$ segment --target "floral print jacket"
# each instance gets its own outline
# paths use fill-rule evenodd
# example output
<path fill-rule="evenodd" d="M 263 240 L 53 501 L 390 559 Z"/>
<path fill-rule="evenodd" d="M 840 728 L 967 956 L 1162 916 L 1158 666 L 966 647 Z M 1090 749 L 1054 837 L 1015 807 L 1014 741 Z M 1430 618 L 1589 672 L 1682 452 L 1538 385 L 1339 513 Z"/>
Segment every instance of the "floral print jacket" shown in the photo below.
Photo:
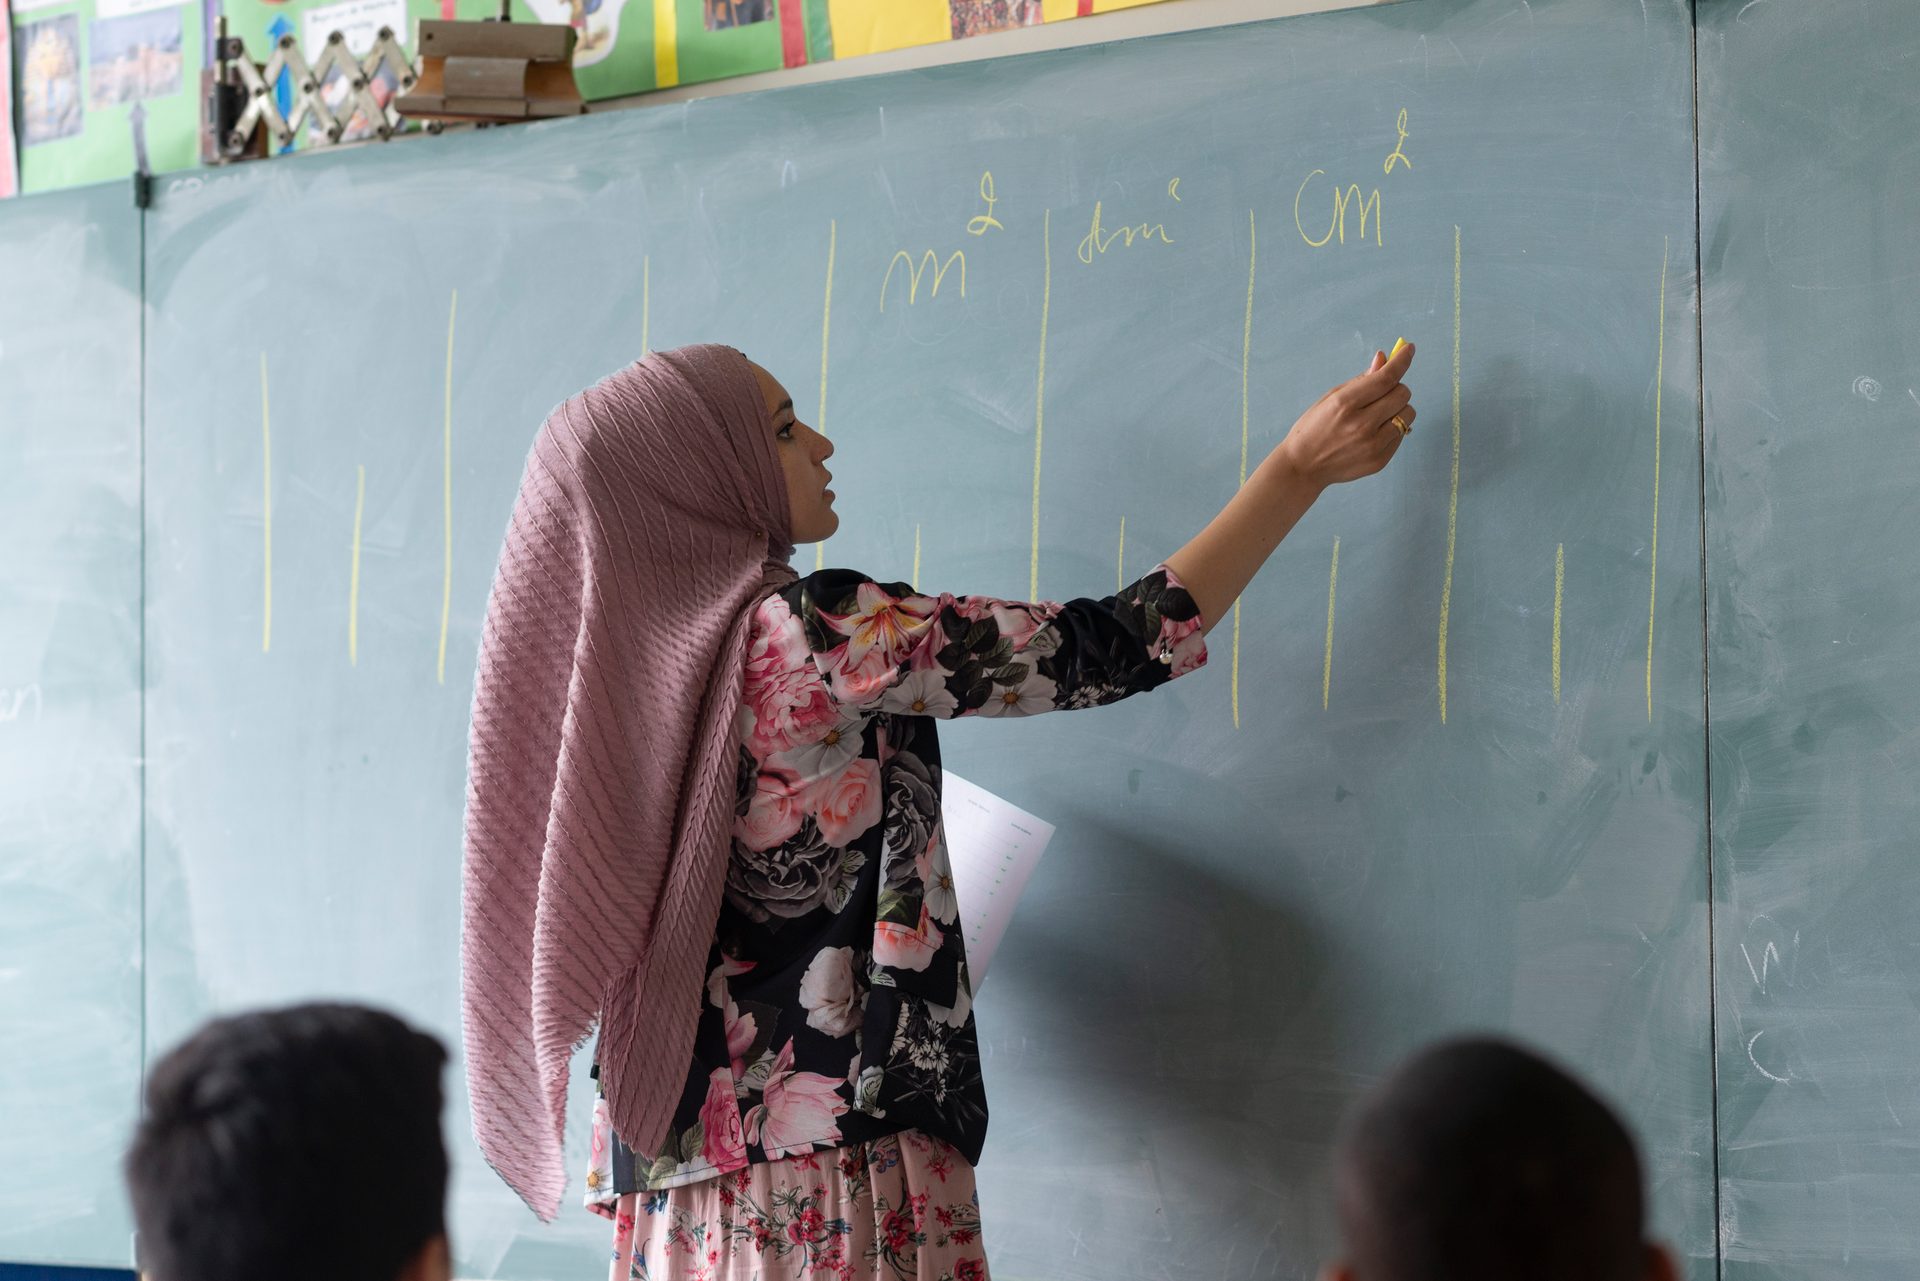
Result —
<path fill-rule="evenodd" d="M 1162 566 L 1111 598 L 1031 605 L 980 597 L 930 596 L 840 570 L 820 571 L 765 599 L 752 621 L 745 676 L 734 843 L 691 1069 L 665 1148 L 650 1157 L 625 1149 L 596 1108 L 587 1200 L 598 1208 L 623 1193 L 691 1184 L 754 1164 L 916 1129 L 945 1140 L 976 1163 L 985 1137 L 986 1110 L 959 911 L 941 827 L 941 771 L 935 721 L 956 716 L 1017 716 L 1113 703 L 1205 664 L 1198 607 L 1172 573 Z"/>

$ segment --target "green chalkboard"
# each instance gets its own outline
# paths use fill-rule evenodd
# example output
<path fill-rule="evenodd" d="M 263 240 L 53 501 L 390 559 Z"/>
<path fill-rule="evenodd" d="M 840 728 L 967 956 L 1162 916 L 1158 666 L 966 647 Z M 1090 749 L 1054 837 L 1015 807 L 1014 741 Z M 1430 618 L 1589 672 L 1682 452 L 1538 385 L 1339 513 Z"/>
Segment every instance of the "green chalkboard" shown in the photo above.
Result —
<path fill-rule="evenodd" d="M 141 1065 L 140 679 L 140 218 L 126 186 L 0 203 L 0 1172 L 0 1260 L 127 1264 L 132 1226 L 114 1175 L 136 1111 Z"/>
<path fill-rule="evenodd" d="M 1911 136 L 1920 112 L 1920 10 L 1904 0 L 1868 0 L 1843 6 L 1718 3 L 1700 8 L 1703 302 L 1717 986 L 1723 1240 L 1729 1281 L 1816 1277 L 1907 1278 L 1920 1257 L 1920 1167 L 1906 1129 L 1920 1112 L 1920 823 L 1912 780 L 1920 767 L 1920 595 L 1913 550 L 1920 541 L 1920 292 L 1920 153 Z"/>
<path fill-rule="evenodd" d="M 486 591 L 529 439 L 552 404 L 647 347 L 725 339 L 774 369 L 831 437 L 846 526 L 822 558 L 952 591 L 1096 595 L 1177 548 L 1314 397 L 1402 333 L 1417 341 L 1418 432 L 1387 477 L 1328 495 L 1213 638 L 1212 670 L 1123 708 L 952 730 L 949 764 L 1060 828 L 978 1005 L 995 1119 L 981 1176 L 996 1276 L 1048 1280 L 1300 1276 L 1334 1246 L 1324 1164 L 1337 1110 L 1405 1051 L 1447 1029 L 1513 1029 L 1586 1069 L 1647 1135 L 1658 1227 L 1710 1276 L 1714 1244 L 1691 28 L 1685 4 L 1422 2 L 165 179 L 148 224 L 148 1048 L 158 1051 L 211 1011 L 322 992 L 382 1000 L 456 1038 L 459 829 L 470 674 Z M 455 1229 L 462 1276 L 544 1277 L 602 1267 L 607 1225 L 578 1211 L 543 1229 L 478 1160 L 455 1093 Z"/>

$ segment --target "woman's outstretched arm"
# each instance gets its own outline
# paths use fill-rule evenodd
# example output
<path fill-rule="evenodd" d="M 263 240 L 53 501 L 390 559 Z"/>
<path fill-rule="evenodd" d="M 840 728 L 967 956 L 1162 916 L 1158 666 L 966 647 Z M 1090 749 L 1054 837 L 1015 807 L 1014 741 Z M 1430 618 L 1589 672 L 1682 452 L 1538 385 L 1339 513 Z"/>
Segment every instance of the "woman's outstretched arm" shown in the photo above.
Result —
<path fill-rule="evenodd" d="M 1165 563 L 1189 591 L 1208 630 L 1224 616 L 1275 549 L 1328 486 L 1374 474 L 1386 466 L 1406 436 L 1391 420 L 1410 426 L 1415 416 L 1403 379 L 1415 355 L 1410 343 L 1390 359 L 1377 352 L 1368 372 L 1330 390 L 1298 419 L 1285 439 L 1263 460 L 1219 515 Z"/>

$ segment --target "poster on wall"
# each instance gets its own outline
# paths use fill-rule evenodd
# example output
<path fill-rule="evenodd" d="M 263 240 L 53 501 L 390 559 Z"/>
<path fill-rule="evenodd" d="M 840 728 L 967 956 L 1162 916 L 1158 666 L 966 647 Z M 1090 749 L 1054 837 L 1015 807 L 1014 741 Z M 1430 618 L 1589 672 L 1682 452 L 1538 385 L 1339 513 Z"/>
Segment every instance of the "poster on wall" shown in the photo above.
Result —
<path fill-rule="evenodd" d="M 136 171 L 159 173 L 191 167 L 197 160 L 199 78 L 221 17 L 257 62 L 265 63 L 278 39 L 292 35 L 310 61 L 319 57 L 329 33 L 338 30 L 354 52 L 366 52 L 384 27 L 410 46 L 420 19 L 475 20 L 499 17 L 501 0 L 10 0 L 20 189 L 30 191 L 121 179 Z M 596 100 L 971 37 L 1095 14 L 1158 0 L 507 0 L 514 21 L 571 25 L 579 34 L 574 63 L 577 83 L 586 99 Z M 323 91 L 343 107 L 349 86 L 337 72 Z M 375 122 L 355 118 L 348 126 L 348 139 L 373 133 Z M 382 103 L 397 90 L 387 75 L 372 88 Z M 283 110 L 292 106 L 291 87 L 284 76 L 276 88 Z"/>
<path fill-rule="evenodd" d="M 11 35 L 12 29 L 9 0 L 0 0 L 0 200 L 12 196 L 17 192 L 17 172 L 13 110 L 13 59 L 11 51 Z"/>
<path fill-rule="evenodd" d="M 20 190 L 27 192 L 125 179 L 136 171 L 161 172 L 189 167 L 195 160 L 198 32 L 177 0 L 12 0 L 11 26 Z"/>

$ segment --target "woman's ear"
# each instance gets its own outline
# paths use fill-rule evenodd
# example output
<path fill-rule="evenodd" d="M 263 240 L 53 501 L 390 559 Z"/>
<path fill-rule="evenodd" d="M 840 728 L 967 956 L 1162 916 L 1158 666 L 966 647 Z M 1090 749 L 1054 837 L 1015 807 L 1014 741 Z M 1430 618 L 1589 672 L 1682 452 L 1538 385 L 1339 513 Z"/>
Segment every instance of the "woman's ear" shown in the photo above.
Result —
<path fill-rule="evenodd" d="M 1681 1281 L 1681 1274 L 1676 1258 L 1666 1246 L 1656 1243 L 1649 1243 L 1646 1248 L 1647 1260 L 1645 1276 L 1647 1281 Z"/>

